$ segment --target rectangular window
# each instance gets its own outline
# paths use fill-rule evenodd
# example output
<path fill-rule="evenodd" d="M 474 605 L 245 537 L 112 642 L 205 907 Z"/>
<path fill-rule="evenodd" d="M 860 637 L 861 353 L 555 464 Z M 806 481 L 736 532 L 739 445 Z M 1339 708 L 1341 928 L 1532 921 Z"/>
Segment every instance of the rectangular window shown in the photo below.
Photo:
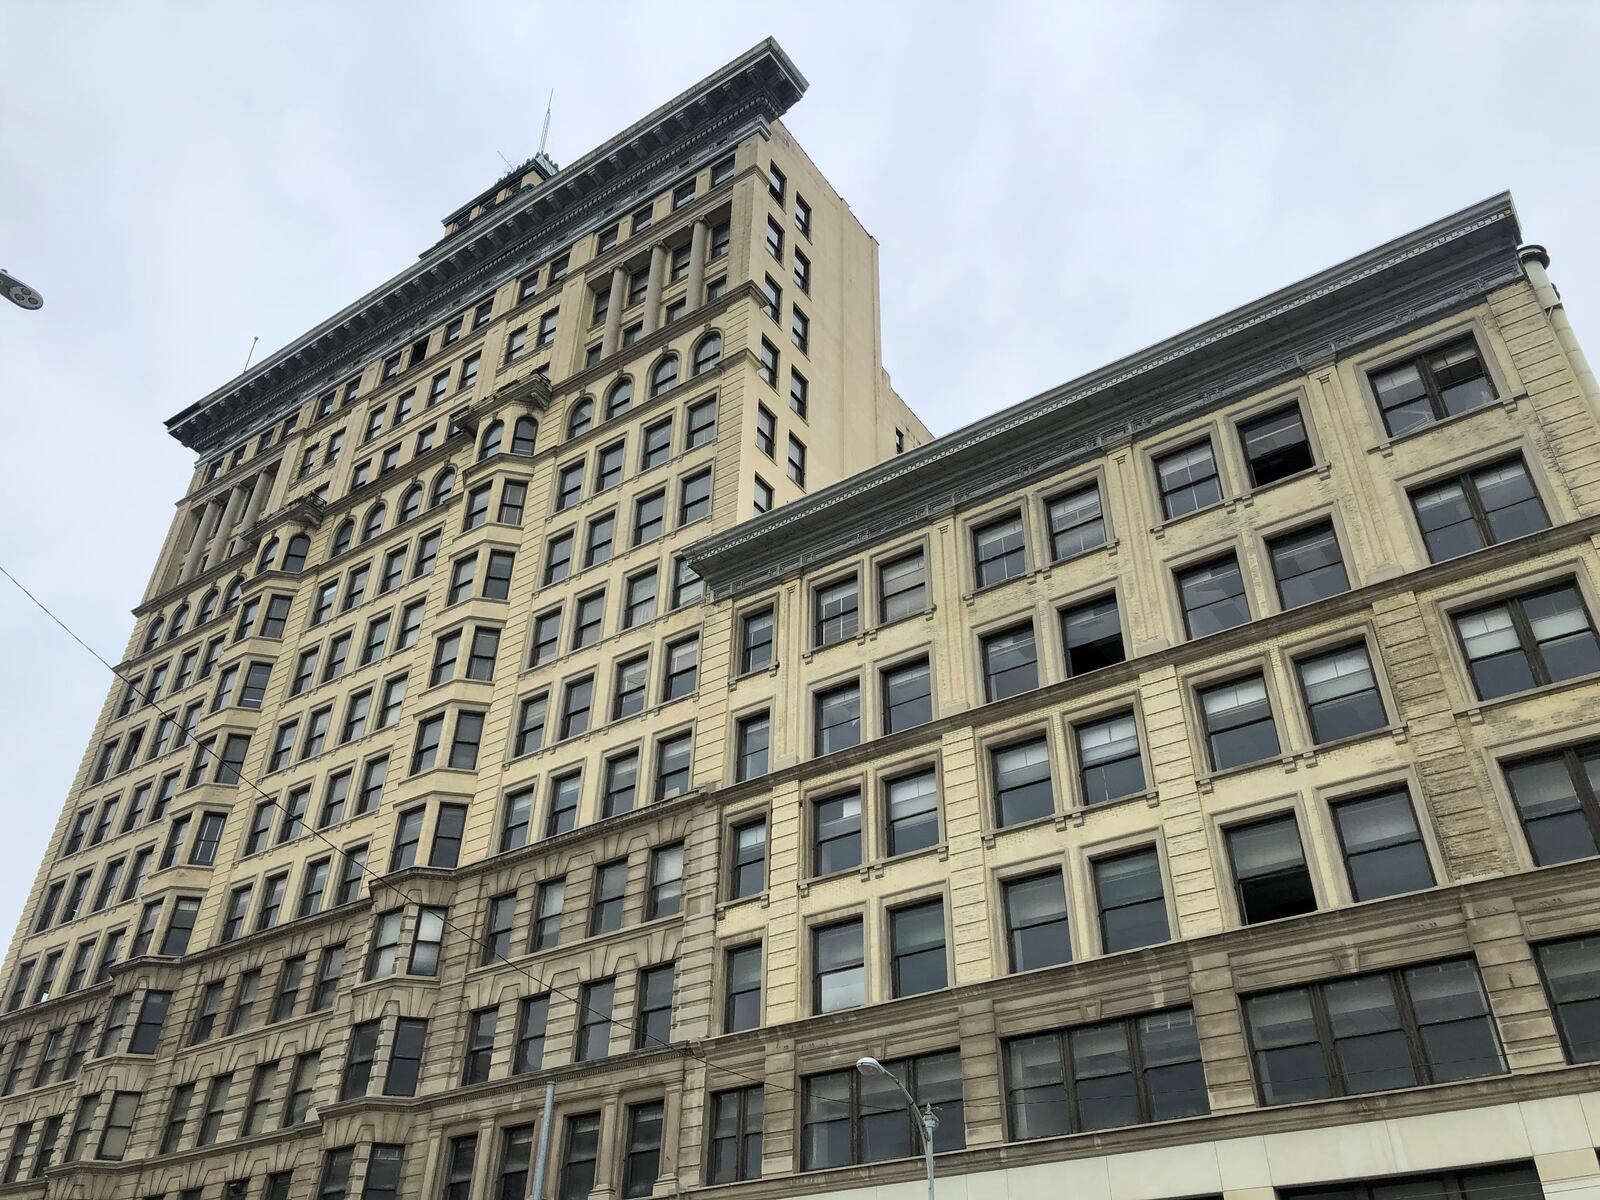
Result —
<path fill-rule="evenodd" d="M 518 1013 L 517 1037 L 513 1063 L 513 1075 L 539 1070 L 542 1065 L 548 1019 L 549 995 L 524 997 L 519 1003 Z"/>
<path fill-rule="evenodd" d="M 1573 1063 L 1600 1061 L 1600 937 L 1588 935 L 1561 941 L 1535 946 L 1534 953 L 1562 1041 L 1567 1061 Z"/>
<path fill-rule="evenodd" d="M 403 909 L 392 909 L 377 916 L 374 921 L 371 945 L 369 949 L 365 978 L 370 979 L 391 976 L 396 970 L 403 915 Z"/>
<path fill-rule="evenodd" d="M 854 791 L 812 802 L 812 875 L 823 876 L 859 867 L 862 860 L 862 829 L 860 792 Z"/>
<path fill-rule="evenodd" d="M 1063 879 L 1059 869 L 1005 881 L 1002 887 L 1011 972 L 1020 972 L 1072 961 L 1072 945 Z"/>
<path fill-rule="evenodd" d="M 1484 466 L 1410 491 L 1410 498 L 1431 562 L 1438 562 L 1548 528 L 1550 521 L 1521 457 Z"/>
<path fill-rule="evenodd" d="M 763 818 L 737 824 L 731 831 L 731 854 L 729 888 L 729 899 L 737 899 L 757 895 L 765 889 L 766 842 L 766 823 Z"/>
<path fill-rule="evenodd" d="M 786 472 L 789 479 L 802 489 L 806 486 L 806 446 L 792 434 L 788 438 Z"/>
<path fill-rule="evenodd" d="M 1357 643 L 1297 659 L 1294 664 L 1315 743 L 1323 744 L 1384 728 L 1388 719 L 1365 643 Z"/>
<path fill-rule="evenodd" d="M 764 1089 L 758 1084 L 734 1090 L 716 1093 L 711 1096 L 709 1123 L 710 1132 L 706 1168 L 706 1183 L 716 1184 L 761 1178 L 762 1134 L 764 1118 Z"/>
<path fill-rule="evenodd" d="M 940 838 L 939 817 L 939 801 L 936 772 L 930 769 L 891 779 L 886 785 L 886 837 L 888 853 L 892 856 L 909 853 L 936 845 Z"/>
<path fill-rule="evenodd" d="M 1267 547 L 1281 604 L 1286 610 L 1349 591 L 1349 582 L 1332 522 L 1326 521 L 1268 540 Z"/>
<path fill-rule="evenodd" d="M 1488 404 L 1495 399 L 1494 387 L 1486 371 L 1471 335 L 1371 373 L 1369 379 L 1388 432 L 1392 437 Z"/>
<path fill-rule="evenodd" d="M 1079 782 L 1084 805 L 1092 805 L 1142 793 L 1146 790 L 1146 781 L 1140 749 L 1137 722 L 1132 709 L 1072 727 L 1078 760 Z"/>
<path fill-rule="evenodd" d="M 1600 781 L 1600 746 L 1582 745 L 1515 762 L 1505 767 L 1507 782 L 1535 864 L 1544 866 L 1600 854 L 1600 800 L 1596 794 Z"/>
<path fill-rule="evenodd" d="M 664 1116 L 664 1103 L 660 1100 L 627 1106 L 626 1139 L 623 1163 L 622 1196 L 626 1198 L 651 1196 L 660 1172 Z"/>
<path fill-rule="evenodd" d="M 933 720 L 931 672 L 928 660 L 924 658 L 884 671 L 882 677 L 882 697 L 885 733 L 894 733 Z"/>
<path fill-rule="evenodd" d="M 1312 450 L 1298 403 L 1290 405 L 1240 424 L 1238 430 L 1245 456 L 1252 485 L 1260 488 L 1310 469 L 1314 464 Z"/>
<path fill-rule="evenodd" d="M 428 1021 L 416 1018 L 398 1018 L 382 1093 L 388 1096 L 415 1096 L 419 1079 Z"/>
<path fill-rule="evenodd" d="M 1039 687 L 1037 656 L 1033 624 L 1029 621 L 985 636 L 980 640 L 986 699 L 992 703 Z"/>
<path fill-rule="evenodd" d="M 1505 1069 L 1495 1027 L 1475 962 L 1469 958 L 1346 978 L 1257 995 L 1244 1000 L 1246 1025 L 1262 1102 L 1268 1105 L 1410 1087 L 1502 1073 Z"/>
<path fill-rule="evenodd" d="M 560 930 L 564 906 L 565 879 L 556 879 L 540 883 L 537 893 L 534 925 L 530 940 L 530 949 L 536 951 L 551 948 L 559 944 Z"/>
<path fill-rule="evenodd" d="M 620 859 L 595 868 L 589 927 L 590 936 L 611 932 L 621 927 L 623 917 L 628 869 L 627 859 Z"/>
<path fill-rule="evenodd" d="M 889 915 L 890 955 L 892 995 L 896 997 L 910 996 L 944 988 L 948 983 L 948 977 L 943 899 L 935 899 L 891 909 Z"/>
<path fill-rule="evenodd" d="M 710 470 L 705 470 L 683 479 L 680 486 L 679 525 L 686 525 L 708 517 L 711 511 L 711 495 L 712 475 Z"/>
<path fill-rule="evenodd" d="M 1290 812 L 1225 829 L 1225 838 L 1234 878 L 1236 898 L 1242 923 L 1247 925 L 1315 911 L 1318 906 L 1310 871 L 1304 854 L 1295 816 Z"/>
<path fill-rule="evenodd" d="M 571 571 L 574 546 L 574 535 L 569 531 L 550 538 L 547 543 L 543 579 L 544 586 L 550 586 L 567 578 Z"/>
<path fill-rule="evenodd" d="M 479 965 L 488 965 L 508 957 L 511 950 L 511 940 L 517 897 L 514 892 L 490 898 L 479 956 Z"/>
<path fill-rule="evenodd" d="M 812 933 L 813 991 L 813 1010 L 818 1014 L 859 1007 L 866 1001 L 862 918 L 858 917 L 814 928 Z"/>
<path fill-rule="evenodd" d="M 1093 484 L 1053 498 L 1046 502 L 1052 561 L 1060 561 L 1099 547 L 1106 542 L 1106 528 L 1098 485 Z"/>
<path fill-rule="evenodd" d="M 690 405 L 686 411 L 686 440 L 685 449 L 690 450 L 710 442 L 714 439 L 716 431 L 717 404 L 714 396 Z"/>
<path fill-rule="evenodd" d="M 1273 715 L 1263 675 L 1255 674 L 1205 688 L 1198 693 L 1212 771 L 1222 771 L 1275 757 L 1280 751 Z"/>
<path fill-rule="evenodd" d="M 575 828 L 581 791 L 581 774 L 573 772 L 553 780 L 551 784 L 551 802 L 547 818 L 546 837 L 553 837 Z"/>
<path fill-rule="evenodd" d="M 563 740 L 588 732 L 593 700 L 593 676 L 586 676 L 567 683 L 563 695 L 560 735 Z"/>
<path fill-rule="evenodd" d="M 686 793 L 691 789 L 691 774 L 692 736 L 688 732 L 660 740 L 657 746 L 655 768 L 654 801 L 661 802 Z"/>
<path fill-rule="evenodd" d="M 632 541 L 632 546 L 638 546 L 661 537 L 665 529 L 665 493 L 657 491 L 648 495 L 637 498 L 635 502 Z"/>
<path fill-rule="evenodd" d="M 761 1024 L 763 951 L 760 942 L 727 950 L 724 959 L 724 993 L 723 1032 L 730 1033 L 757 1027 Z"/>
<path fill-rule="evenodd" d="M 634 1028 L 634 1047 L 639 1050 L 670 1043 L 675 971 L 675 964 L 669 963 L 640 972 L 637 990 L 638 1008 Z"/>
<path fill-rule="evenodd" d="M 615 514 L 608 513 L 591 521 L 587 526 L 585 540 L 584 565 L 588 567 L 603 564 L 611 559 L 614 551 L 616 520 Z"/>
<path fill-rule="evenodd" d="M 961 1149 L 965 1144 L 960 1058 L 955 1050 L 884 1064 L 894 1079 L 862 1075 L 852 1068 L 805 1079 L 802 1086 L 802 1163 L 807 1170 L 910 1157 L 920 1151 L 919 1136 L 903 1100 L 902 1086 L 923 1103 L 934 1105 L 940 1121 L 933 1138 L 934 1152 Z"/>
<path fill-rule="evenodd" d="M 1245 623 L 1250 620 L 1250 608 L 1236 554 L 1230 553 L 1175 573 L 1185 627 L 1190 638 L 1198 638 Z"/>
<path fill-rule="evenodd" d="M 973 529 L 972 537 L 976 586 L 980 588 L 994 585 L 1023 574 L 1028 570 L 1023 524 L 1021 514 L 1012 514 Z"/>
<path fill-rule="evenodd" d="M 815 742 L 815 754 L 821 756 L 857 745 L 861 740 L 860 717 L 860 690 L 858 684 L 852 682 L 817 693 L 814 700 L 816 725 Z"/>
<path fill-rule="evenodd" d="M 611 1019 L 615 981 L 608 979 L 583 985 L 581 995 L 575 1059 L 579 1061 L 595 1061 L 608 1057 L 611 1031 Z"/>
<path fill-rule="evenodd" d="M 498 1008 L 486 1008 L 470 1012 L 462 1080 L 462 1085 L 469 1085 L 489 1080 L 495 1044 Z"/>
<path fill-rule="evenodd" d="M 1165 519 L 1172 520 L 1219 502 L 1223 495 L 1212 446 L 1208 439 L 1154 459 L 1158 485 Z"/>
<path fill-rule="evenodd" d="M 1453 619 L 1479 699 L 1488 700 L 1600 670 L 1600 642 L 1575 584 L 1567 582 L 1453 615 Z"/>
<path fill-rule="evenodd" d="M 680 842 L 653 850 L 651 857 L 649 890 L 646 908 L 646 919 L 650 920 L 677 914 L 682 908 L 683 846 Z"/>
<path fill-rule="evenodd" d="M 1047 741 L 1043 736 L 991 750 L 992 781 L 996 806 L 995 823 L 1002 828 L 1052 815 L 1056 812 Z"/>
<path fill-rule="evenodd" d="M 760 340 L 760 349 L 758 355 L 758 375 L 767 385 L 776 389 L 780 360 L 780 354 L 777 347 L 764 337 Z M 768 294 L 763 304 L 763 311 L 773 319 L 777 319 L 776 309 L 772 296 Z M 775 287 L 769 279 L 768 284 Z"/>
<path fill-rule="evenodd" d="M 1074 677 L 1126 661 L 1117 596 L 1111 594 L 1095 600 L 1061 610 L 1060 617 L 1067 673 Z"/>
<path fill-rule="evenodd" d="M 769 768 L 770 730 L 770 715 L 764 710 L 738 719 L 736 726 L 736 760 L 735 779 L 741 781 L 756 778 L 767 773 Z"/>
<path fill-rule="evenodd" d="M 1338 802 L 1331 806 L 1353 898 L 1360 902 L 1432 887 L 1435 879 L 1407 789 L 1399 788 Z"/>
<path fill-rule="evenodd" d="M 1106 954 L 1168 941 L 1169 933 L 1159 855 L 1154 846 L 1093 860 L 1093 873 L 1102 947 Z"/>
<path fill-rule="evenodd" d="M 1002 1044 L 1008 1130 L 1014 1140 L 1026 1140 L 1209 1113 L 1205 1079 L 1192 1011 L 1184 1008 L 1067 1030 L 1051 1031 L 1009 1039 Z"/>
<path fill-rule="evenodd" d="M 815 593 L 815 645 L 820 648 L 856 636 L 859 628 L 859 586 L 855 576 L 850 576 L 817 589 Z"/>
<path fill-rule="evenodd" d="M 423 905 L 418 911 L 417 922 L 407 966 L 407 973 L 416 976 L 437 976 L 448 909 Z"/>

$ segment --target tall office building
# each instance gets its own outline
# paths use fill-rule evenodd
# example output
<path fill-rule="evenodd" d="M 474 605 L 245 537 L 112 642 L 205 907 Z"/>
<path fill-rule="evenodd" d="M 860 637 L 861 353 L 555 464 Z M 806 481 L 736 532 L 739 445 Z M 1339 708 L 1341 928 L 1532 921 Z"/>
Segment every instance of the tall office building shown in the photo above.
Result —
<path fill-rule="evenodd" d="M 204 1200 L 706 1196 L 921 1195 L 924 1161 L 900 1088 L 933 1107 L 941 1196 L 1124 1200 L 1600 1197 L 1600 636 L 1600 390 L 1507 196 L 1498 196 L 935 441 L 892 391 L 880 363 L 874 243 L 778 122 L 804 81 L 768 41 L 565 169 L 536 158 L 447 218 L 445 236 L 413 266 L 168 423 L 198 456 L 123 662 L 0 975 L 0 1196 Z M 555 1085 L 545 1174 L 535 1180 L 546 1085 Z"/>

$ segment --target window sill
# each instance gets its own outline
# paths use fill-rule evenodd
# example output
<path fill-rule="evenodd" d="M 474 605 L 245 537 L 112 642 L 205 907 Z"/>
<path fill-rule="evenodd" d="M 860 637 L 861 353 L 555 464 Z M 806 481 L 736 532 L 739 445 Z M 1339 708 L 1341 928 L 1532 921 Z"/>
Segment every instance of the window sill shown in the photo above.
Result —
<path fill-rule="evenodd" d="M 1197 790 L 1202 794 L 1210 794 L 1218 781 L 1225 781 L 1276 765 L 1286 773 L 1291 773 L 1297 769 L 1301 758 L 1293 752 L 1276 755 L 1220 770 L 1197 774 L 1195 780 Z"/>
<path fill-rule="evenodd" d="M 1551 695 L 1600 682 L 1600 671 L 1591 673 L 1482 701 L 1452 711 L 1452 716 L 1459 719 L 1464 718 L 1473 724 L 1482 724 L 1485 712 L 1524 701 Z"/>
<path fill-rule="evenodd" d="M 830 873 L 826 875 L 808 877 L 798 881 L 798 894 L 803 897 L 809 895 L 811 887 L 854 877 L 862 881 L 881 880 L 887 867 L 927 857 L 933 857 L 940 861 L 947 861 L 949 856 L 949 842 L 941 840 L 935 844 L 915 850 L 873 860 L 856 867 Z"/>
<path fill-rule="evenodd" d="M 758 906 L 763 909 L 768 908 L 770 903 L 770 889 L 764 889 L 756 893 L 746 896 L 722 900 L 717 903 L 715 913 L 716 919 L 721 919 L 732 910 L 748 906 Z"/>
<path fill-rule="evenodd" d="M 1175 517 L 1164 518 L 1150 527 L 1151 534 L 1159 539 L 1164 538 L 1166 531 L 1172 527 L 1186 523 L 1204 515 L 1224 511 L 1231 511 L 1230 506 L 1235 506 L 1238 498 L 1225 495 L 1218 500 L 1206 505 Z"/>
<path fill-rule="evenodd" d="M 1500 398 L 1478 407 L 1395 435 L 1388 436 L 1367 448 L 1368 453 L 1391 457 L 1395 446 L 1402 444 L 1444 428 L 1450 428 L 1486 413 L 1499 409 L 1509 413 L 1515 411 L 1520 402 L 1527 399 L 1527 393 L 1520 392 L 1508 397 Z"/>
<path fill-rule="evenodd" d="M 1329 461 L 1314 461 L 1311 466 L 1263 484 L 1257 485 L 1242 492 L 1230 502 L 1238 506 L 1249 507 L 1256 496 L 1314 476 L 1320 480 L 1325 481 L 1331 477 L 1332 465 Z"/>

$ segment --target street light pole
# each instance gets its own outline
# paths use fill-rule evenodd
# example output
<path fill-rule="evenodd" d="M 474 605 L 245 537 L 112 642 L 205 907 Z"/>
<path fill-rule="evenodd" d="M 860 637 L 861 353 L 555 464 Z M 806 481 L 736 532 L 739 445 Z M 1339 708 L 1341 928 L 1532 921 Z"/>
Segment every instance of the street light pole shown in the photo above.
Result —
<path fill-rule="evenodd" d="M 934 1178 L 933 1147 L 934 1135 L 939 1123 L 931 1103 L 919 1109 L 915 1099 L 906 1087 L 875 1058 L 865 1055 L 856 1062 L 856 1069 L 864 1076 L 880 1075 L 890 1080 L 902 1094 L 907 1108 L 915 1120 L 921 1137 L 926 1177 L 928 1200 L 934 1200 Z"/>

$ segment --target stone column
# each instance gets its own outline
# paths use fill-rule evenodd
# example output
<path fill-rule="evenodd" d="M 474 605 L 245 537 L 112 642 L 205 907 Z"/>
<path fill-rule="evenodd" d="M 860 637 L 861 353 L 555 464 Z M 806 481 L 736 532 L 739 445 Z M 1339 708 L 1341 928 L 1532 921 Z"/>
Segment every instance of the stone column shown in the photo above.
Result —
<path fill-rule="evenodd" d="M 626 303 L 628 280 L 628 272 L 620 265 L 613 269 L 610 287 L 609 302 L 604 330 L 602 346 L 602 357 L 609 357 L 619 349 L 622 313 Z"/>
<path fill-rule="evenodd" d="M 688 311 L 692 311 L 700 307 L 704 301 L 705 273 L 709 248 L 710 227 L 707 221 L 700 219 L 695 222 L 692 231 L 690 259 L 686 298 Z"/>
<path fill-rule="evenodd" d="M 186 581 L 197 572 L 207 544 L 212 535 L 221 512 L 220 502 L 216 497 L 204 504 L 199 513 L 194 533 L 179 572 L 179 582 Z"/>
<path fill-rule="evenodd" d="M 223 561 L 229 541 L 240 511 L 246 499 L 244 489 L 235 486 L 230 492 L 208 551 L 208 563 L 213 566 Z"/>
<path fill-rule="evenodd" d="M 263 470 L 257 474 L 250 490 L 248 499 L 238 523 L 238 529 L 241 534 L 251 529 L 260 516 L 273 482 L 273 471 Z"/>
<path fill-rule="evenodd" d="M 649 267 L 643 323 L 643 332 L 647 334 L 659 328 L 661 316 L 661 297 L 665 276 L 668 256 L 666 247 L 659 243 L 652 247 Z"/>

